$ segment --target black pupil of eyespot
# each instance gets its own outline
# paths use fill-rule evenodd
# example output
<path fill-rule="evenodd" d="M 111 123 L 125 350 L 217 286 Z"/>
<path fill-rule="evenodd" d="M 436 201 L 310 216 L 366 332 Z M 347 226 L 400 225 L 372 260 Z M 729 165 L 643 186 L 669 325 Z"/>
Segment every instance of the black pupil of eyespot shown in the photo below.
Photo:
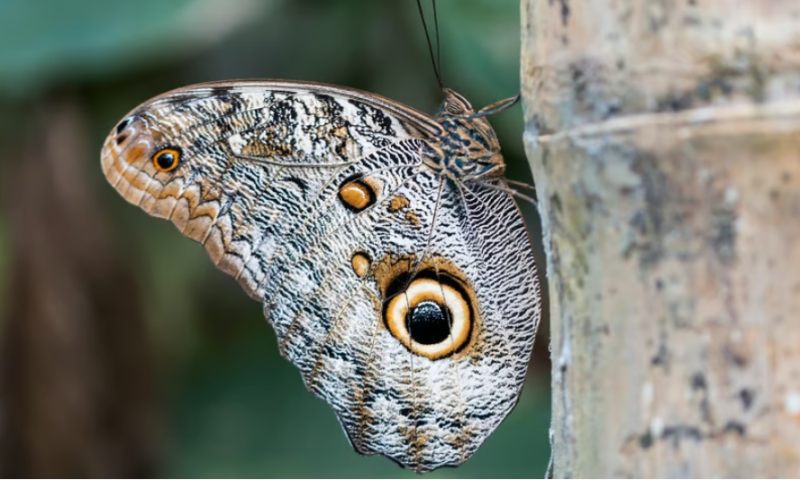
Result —
<path fill-rule="evenodd" d="M 437 344 L 447 339 L 450 335 L 450 313 L 448 308 L 433 301 L 426 300 L 421 302 L 406 315 L 406 327 L 412 339 L 416 342 L 425 345 Z"/>
<path fill-rule="evenodd" d="M 163 152 L 157 156 L 156 161 L 159 167 L 163 169 L 169 169 L 173 167 L 176 160 L 175 155 L 171 152 Z"/>

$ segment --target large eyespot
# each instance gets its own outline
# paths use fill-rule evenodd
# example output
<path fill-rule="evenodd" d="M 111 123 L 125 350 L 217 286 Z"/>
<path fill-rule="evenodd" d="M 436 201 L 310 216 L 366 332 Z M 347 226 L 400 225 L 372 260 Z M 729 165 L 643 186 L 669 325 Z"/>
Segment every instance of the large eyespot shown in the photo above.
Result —
<path fill-rule="evenodd" d="M 159 150 L 153 157 L 153 161 L 156 168 L 162 172 L 168 172 L 173 170 L 178 166 L 180 159 L 180 152 L 178 149 L 170 148 Z"/>
<path fill-rule="evenodd" d="M 412 352 L 434 360 L 448 356 L 456 352 L 468 342 L 473 327 L 474 313 L 467 294 L 458 283 L 442 276 L 442 281 L 431 278 L 418 278 L 411 282 L 406 290 L 398 293 L 386 304 L 383 314 L 385 322 L 392 334 Z"/>

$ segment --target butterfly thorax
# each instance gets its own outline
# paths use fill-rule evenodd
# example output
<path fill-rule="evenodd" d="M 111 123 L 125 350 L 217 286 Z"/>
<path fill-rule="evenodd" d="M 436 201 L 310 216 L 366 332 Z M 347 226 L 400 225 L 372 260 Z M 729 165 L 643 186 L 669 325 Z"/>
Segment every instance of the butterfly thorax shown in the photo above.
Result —
<path fill-rule="evenodd" d="M 443 132 L 434 148 L 439 156 L 428 165 L 441 174 L 455 180 L 464 181 L 475 179 L 502 176 L 505 167 L 498 140 L 491 126 L 485 117 L 473 117 L 475 113 L 471 104 L 462 96 L 449 89 L 444 89 L 445 99 L 435 120 L 443 127 Z"/>

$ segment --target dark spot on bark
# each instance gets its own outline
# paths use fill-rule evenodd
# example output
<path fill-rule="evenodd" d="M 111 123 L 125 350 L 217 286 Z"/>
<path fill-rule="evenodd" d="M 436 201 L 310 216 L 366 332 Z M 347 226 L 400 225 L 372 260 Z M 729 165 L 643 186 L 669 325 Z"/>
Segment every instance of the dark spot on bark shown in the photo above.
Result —
<path fill-rule="evenodd" d="M 656 355 L 651 358 L 651 365 L 656 366 L 662 366 L 666 367 L 668 363 L 669 358 L 669 354 L 665 345 L 662 343 L 659 347 L 658 351 L 657 351 Z"/>
<path fill-rule="evenodd" d="M 531 124 L 534 131 L 533 133 L 537 135 L 545 133 L 545 126 L 539 114 L 534 114 L 531 119 Z M 547 155 L 546 150 L 542 157 L 542 162 L 544 166 L 547 166 Z"/>
<path fill-rule="evenodd" d="M 743 355 L 736 351 L 728 345 L 726 345 L 723 351 L 723 354 L 726 361 L 727 362 L 739 368 L 742 368 L 746 366 L 748 362 L 747 358 Z"/>
<path fill-rule="evenodd" d="M 553 207 L 559 214 L 563 213 L 563 207 L 558 194 L 555 193 L 550 196 L 550 201 Z"/>
<path fill-rule="evenodd" d="M 736 224 L 737 216 L 734 209 L 728 207 L 716 208 L 712 213 L 713 227 L 712 233 L 711 246 L 718 259 L 723 263 L 727 263 L 733 260 L 735 256 L 736 232 Z"/>
<path fill-rule="evenodd" d="M 722 433 L 734 433 L 739 435 L 744 436 L 746 432 L 746 428 L 744 424 L 734 421 L 729 421 L 725 426 Z"/>
<path fill-rule="evenodd" d="M 577 63 L 575 63 L 570 66 L 572 83 L 576 98 L 580 101 L 585 98 L 587 89 L 588 81 L 584 66 Z"/>
<path fill-rule="evenodd" d="M 674 448 L 679 448 L 681 439 L 690 439 L 699 442 L 703 440 L 704 436 L 700 429 L 691 426 L 677 425 L 676 426 L 666 427 L 662 435 L 663 440 L 672 439 Z"/>
<path fill-rule="evenodd" d="M 730 83 L 724 78 L 710 78 L 699 83 L 695 90 L 695 95 L 702 100 L 707 102 L 712 100 L 716 96 L 729 96 L 732 92 L 733 89 Z"/>
<path fill-rule="evenodd" d="M 663 290 L 664 284 L 662 280 L 663 279 L 657 278 L 655 282 L 655 288 L 659 291 Z"/>
<path fill-rule="evenodd" d="M 609 118 L 619 113 L 620 113 L 621 109 L 616 100 L 612 100 L 607 106 L 606 104 L 606 110 L 603 116 L 604 120 Z"/>
<path fill-rule="evenodd" d="M 639 443 L 642 449 L 648 449 L 653 445 L 654 441 L 652 434 L 648 431 L 647 433 L 640 435 L 639 439 Z"/>
<path fill-rule="evenodd" d="M 754 400 L 755 394 L 751 389 L 744 389 L 740 390 L 739 395 L 740 400 L 742 401 L 743 409 L 746 411 L 750 409 L 752 405 Z"/>
<path fill-rule="evenodd" d="M 697 373 L 692 377 L 691 384 L 692 388 L 696 390 L 706 390 L 707 386 L 706 381 L 702 373 Z"/>
<path fill-rule="evenodd" d="M 676 112 L 689 109 L 693 104 L 693 100 L 691 95 L 684 93 L 671 93 L 657 100 L 656 109 L 659 112 Z"/>
<path fill-rule="evenodd" d="M 690 15 L 692 14 L 688 15 L 684 15 L 683 20 L 684 26 L 689 26 L 689 27 L 702 25 L 700 19 L 695 15 Z"/>
<path fill-rule="evenodd" d="M 569 5 L 568 0 L 557 0 L 560 6 L 560 13 L 563 27 L 565 27 L 568 25 L 570 13 L 570 9 Z M 548 5 L 552 6 L 555 4 L 554 0 L 550 0 Z"/>
<path fill-rule="evenodd" d="M 700 392 L 701 398 L 699 408 L 700 406 L 701 415 L 704 421 L 708 423 L 712 423 L 711 410 L 710 403 L 708 397 L 708 387 L 706 379 L 702 373 L 695 373 L 691 380 L 691 385 L 692 389 Z"/>
<path fill-rule="evenodd" d="M 709 84 L 707 82 L 703 82 L 698 85 L 696 90 L 699 98 L 707 102 L 711 100 L 712 96 L 712 91 Z"/>
<path fill-rule="evenodd" d="M 567 26 L 569 21 L 570 11 L 569 5 L 567 0 L 560 0 L 561 8 L 561 13 L 562 25 L 566 27 Z"/>
<path fill-rule="evenodd" d="M 666 26 L 669 20 L 669 12 L 673 10 L 670 5 L 667 4 L 670 2 L 663 1 L 659 2 L 661 7 L 660 11 L 656 10 L 651 10 L 649 18 L 650 29 L 653 33 L 657 33 L 665 26 Z"/>
<path fill-rule="evenodd" d="M 669 228 L 667 206 L 671 204 L 670 189 L 667 176 L 658 167 L 658 160 L 653 155 L 640 153 L 633 164 L 633 170 L 641 177 L 645 208 L 636 212 L 629 223 L 633 232 L 637 234 L 630 250 L 639 252 L 639 261 L 641 270 L 649 270 L 659 263 L 664 255 L 664 248 L 663 244 L 665 233 Z"/>

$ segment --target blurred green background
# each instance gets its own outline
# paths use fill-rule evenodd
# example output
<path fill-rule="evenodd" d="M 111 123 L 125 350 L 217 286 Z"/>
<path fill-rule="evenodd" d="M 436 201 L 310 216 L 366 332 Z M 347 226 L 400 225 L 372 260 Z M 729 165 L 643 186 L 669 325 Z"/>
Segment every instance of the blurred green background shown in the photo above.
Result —
<path fill-rule="evenodd" d="M 3 321 L 0 407 L 0 474 L 18 476 L 309 477 L 416 477 L 381 457 L 360 457 L 352 451 L 329 406 L 306 391 L 297 370 L 279 356 L 274 336 L 257 303 L 249 299 L 234 281 L 213 267 L 202 247 L 183 237 L 173 226 L 131 207 L 105 183 L 98 161 L 102 139 L 127 112 L 150 97 L 174 88 L 203 81 L 242 78 L 277 78 L 311 80 L 365 89 L 433 114 L 440 98 L 414 0 L 141 0 L 124 2 L 93 0 L 0 0 L 0 309 Z M 444 82 L 480 107 L 519 92 L 519 4 L 517 0 L 439 0 Z M 526 386 L 517 408 L 471 460 L 457 469 L 438 470 L 428 477 L 531 477 L 543 475 L 549 455 L 549 334 L 545 326 L 540 331 Z M 532 183 L 522 145 L 522 115 L 520 106 L 491 119 L 503 146 L 510 178 Z M 543 270 L 538 217 L 530 206 L 522 205 Z"/>

